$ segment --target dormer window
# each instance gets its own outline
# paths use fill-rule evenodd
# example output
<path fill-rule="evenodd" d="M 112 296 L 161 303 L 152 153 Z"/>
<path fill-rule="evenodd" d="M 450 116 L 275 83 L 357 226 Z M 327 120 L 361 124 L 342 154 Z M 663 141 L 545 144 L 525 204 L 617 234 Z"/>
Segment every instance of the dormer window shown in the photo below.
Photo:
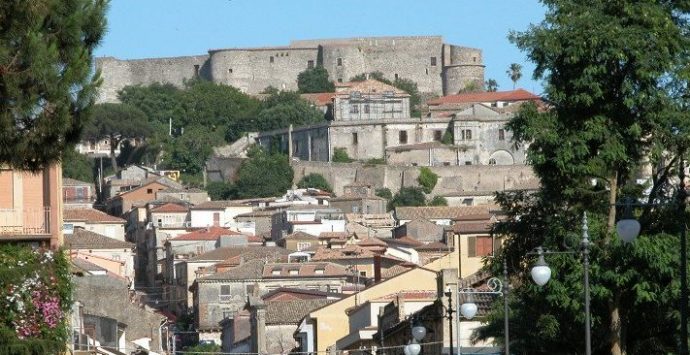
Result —
<path fill-rule="evenodd" d="M 276 276 L 281 274 L 281 269 L 273 269 L 272 271 L 272 275 Z"/>
<path fill-rule="evenodd" d="M 297 269 L 292 269 L 290 270 L 289 271 L 289 275 L 297 275 L 299 274 L 299 270 Z"/>
<path fill-rule="evenodd" d="M 325 269 L 321 268 L 317 269 L 315 269 L 314 273 L 317 275 L 323 275 L 325 271 Z"/>

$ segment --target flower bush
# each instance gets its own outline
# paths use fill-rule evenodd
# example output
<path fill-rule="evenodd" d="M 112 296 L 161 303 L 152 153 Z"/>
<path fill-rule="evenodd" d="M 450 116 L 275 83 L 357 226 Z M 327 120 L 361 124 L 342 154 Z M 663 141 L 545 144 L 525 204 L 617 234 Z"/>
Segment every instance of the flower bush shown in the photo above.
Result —
<path fill-rule="evenodd" d="M 8 245 L 0 245 L 0 299 L 3 305 L 0 309 L 0 344 L 6 344 L 0 352 L 5 351 L 12 354 L 45 354 L 58 353 L 65 349 L 68 336 L 68 318 L 71 305 L 71 286 L 69 264 L 64 253 L 41 249 L 33 249 L 26 246 Z"/>

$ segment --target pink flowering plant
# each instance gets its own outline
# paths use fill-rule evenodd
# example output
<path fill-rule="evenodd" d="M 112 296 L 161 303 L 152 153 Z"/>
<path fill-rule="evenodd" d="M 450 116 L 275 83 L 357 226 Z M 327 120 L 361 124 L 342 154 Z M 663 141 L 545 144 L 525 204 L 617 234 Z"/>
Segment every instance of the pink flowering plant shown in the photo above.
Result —
<path fill-rule="evenodd" d="M 12 353 L 23 354 L 45 354 L 58 353 L 65 348 L 68 335 L 67 324 L 71 302 L 71 285 L 69 264 L 63 251 L 56 252 L 43 249 L 32 249 L 24 246 L 2 245 L 0 249 L 0 299 L 4 306 L 0 308 L 0 344 L 7 344 Z"/>

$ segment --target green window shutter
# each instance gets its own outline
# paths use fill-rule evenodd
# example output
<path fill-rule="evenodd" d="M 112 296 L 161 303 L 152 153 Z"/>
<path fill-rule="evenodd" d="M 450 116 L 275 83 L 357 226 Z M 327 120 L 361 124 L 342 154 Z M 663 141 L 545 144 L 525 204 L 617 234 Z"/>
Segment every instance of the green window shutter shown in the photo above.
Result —
<path fill-rule="evenodd" d="M 476 237 L 468 237 L 468 248 L 467 253 L 468 251 L 468 257 L 475 257 L 476 255 Z"/>

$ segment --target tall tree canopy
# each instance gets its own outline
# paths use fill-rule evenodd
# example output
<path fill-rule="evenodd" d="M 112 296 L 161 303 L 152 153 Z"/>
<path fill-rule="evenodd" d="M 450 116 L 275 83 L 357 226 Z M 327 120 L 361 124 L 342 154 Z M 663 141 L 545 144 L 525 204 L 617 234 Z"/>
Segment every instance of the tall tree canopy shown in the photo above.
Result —
<path fill-rule="evenodd" d="M 146 115 L 139 109 L 131 105 L 115 103 L 104 103 L 93 106 L 91 121 L 86 126 L 83 133 L 83 138 L 95 140 L 108 139 L 110 148 L 111 163 L 113 170 L 117 171 L 117 163 L 115 154 L 115 150 L 119 147 L 122 141 L 127 139 L 146 138 L 154 132 L 148 123 Z"/>
<path fill-rule="evenodd" d="M 653 170 L 648 202 L 660 202 L 673 197 L 669 176 L 678 157 L 673 153 L 679 140 L 685 142 L 689 132 L 681 122 L 688 122 L 669 86 L 687 88 L 686 82 L 676 69 L 686 68 L 688 1 L 609 1 L 543 0 L 547 10 L 545 20 L 526 31 L 512 34 L 510 39 L 536 63 L 535 78 L 546 80 L 545 96 L 549 104 L 548 110 L 539 110 L 533 105 L 525 105 L 508 125 L 518 143 L 529 142 L 528 159 L 543 184 L 538 193 L 502 193 L 497 198 L 509 216 L 495 231 L 507 237 L 501 257 L 491 262 L 494 270 L 500 268 L 500 259 L 507 258 L 510 271 L 518 278 L 511 302 L 513 348 L 519 353 L 559 353 L 566 349 L 582 349 L 584 345 L 584 324 L 582 266 L 577 257 L 560 255 L 548 258 L 555 275 L 544 288 L 535 287 L 526 275 L 533 261 L 527 253 L 540 245 L 557 250 L 575 234 L 580 234 L 582 213 L 586 210 L 590 215 L 593 349 L 594 353 L 631 354 L 675 352 L 677 341 L 678 248 L 676 239 L 662 232 L 676 233 L 679 221 L 688 217 L 670 218 L 665 207 L 645 208 L 641 217 L 644 235 L 631 245 L 622 245 L 615 234 L 616 204 L 621 194 L 640 198 L 643 188 L 636 185 L 637 172 L 647 161 Z M 501 313 L 497 310 L 491 317 L 492 322 L 478 336 L 502 333 Z"/>
<path fill-rule="evenodd" d="M 328 71 L 324 67 L 319 65 L 313 68 L 310 68 L 298 74 L 297 82 L 298 84 L 299 92 L 304 93 L 311 93 L 334 92 L 335 88 L 334 84 L 329 79 Z"/>
<path fill-rule="evenodd" d="M 248 153 L 248 159 L 243 162 L 238 171 L 237 175 L 236 186 L 240 198 L 282 196 L 286 191 L 292 187 L 292 183 L 294 172 L 288 161 L 288 156 L 276 153 L 270 153 L 259 147 L 255 146 Z"/>
<path fill-rule="evenodd" d="M 511 63 L 506 73 L 509 77 L 513 83 L 513 89 L 515 89 L 517 82 L 521 79 L 522 75 L 522 65 L 521 65 L 517 63 Z"/>
<path fill-rule="evenodd" d="M 79 140 L 80 131 L 88 116 L 88 109 L 93 104 L 99 79 L 92 74 L 92 54 L 104 34 L 107 0 L 49 0 L 37 1 L 9 0 L 0 4 L 0 92 L 0 162 L 18 168 L 37 170 L 54 161 L 59 160 L 66 148 Z"/>

